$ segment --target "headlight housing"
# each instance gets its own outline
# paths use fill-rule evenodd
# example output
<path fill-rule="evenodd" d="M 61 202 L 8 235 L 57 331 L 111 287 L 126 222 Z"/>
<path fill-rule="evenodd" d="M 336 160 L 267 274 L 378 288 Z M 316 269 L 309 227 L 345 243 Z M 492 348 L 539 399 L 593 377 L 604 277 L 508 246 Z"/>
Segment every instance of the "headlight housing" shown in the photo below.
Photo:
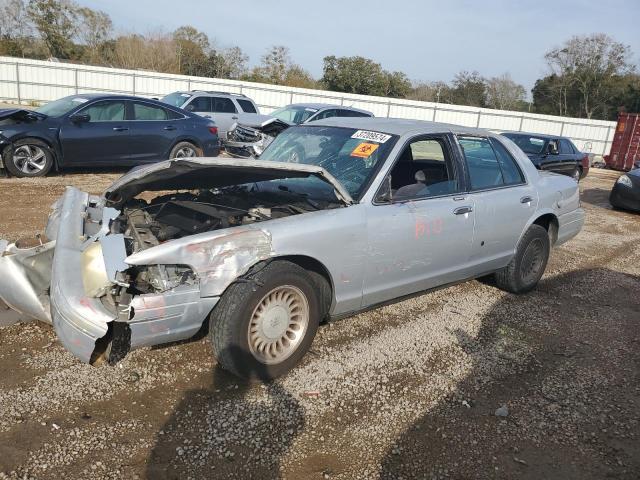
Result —
<path fill-rule="evenodd" d="M 621 175 L 618 179 L 616 183 L 621 184 L 627 187 L 632 187 L 632 182 L 630 178 L 626 175 Z"/>

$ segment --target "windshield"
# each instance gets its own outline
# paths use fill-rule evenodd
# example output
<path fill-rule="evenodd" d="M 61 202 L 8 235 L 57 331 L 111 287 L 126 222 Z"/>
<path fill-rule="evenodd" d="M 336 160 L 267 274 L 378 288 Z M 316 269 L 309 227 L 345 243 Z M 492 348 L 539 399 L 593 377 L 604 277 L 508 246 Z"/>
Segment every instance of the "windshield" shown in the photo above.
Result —
<path fill-rule="evenodd" d="M 260 160 L 309 164 L 323 167 L 340 182 L 354 199 L 359 199 L 378 168 L 384 161 L 397 140 L 397 136 L 349 128 L 314 126 L 300 126 L 289 128 L 276 137 L 260 156 Z M 296 189 L 297 183 L 297 193 L 307 193 L 300 189 L 300 181 L 285 180 L 278 183 L 292 182 L 284 186 Z"/>
<path fill-rule="evenodd" d="M 71 96 L 47 103 L 34 111 L 44 114 L 48 116 L 55 117 L 61 116 L 88 101 L 88 99 L 84 97 Z"/>
<path fill-rule="evenodd" d="M 177 93 L 172 93 L 161 98 L 160 101 L 173 106 L 181 108 L 192 96 L 192 95 L 185 93 L 181 93 L 175 92 Z"/>
<path fill-rule="evenodd" d="M 300 124 L 306 121 L 319 110 L 317 109 L 308 107 L 291 105 L 271 112 L 270 115 L 286 122 L 296 124 Z"/>
<path fill-rule="evenodd" d="M 510 139 L 527 154 L 541 154 L 544 150 L 546 140 L 542 138 L 527 135 L 515 134 L 505 134 L 503 135 Z"/>

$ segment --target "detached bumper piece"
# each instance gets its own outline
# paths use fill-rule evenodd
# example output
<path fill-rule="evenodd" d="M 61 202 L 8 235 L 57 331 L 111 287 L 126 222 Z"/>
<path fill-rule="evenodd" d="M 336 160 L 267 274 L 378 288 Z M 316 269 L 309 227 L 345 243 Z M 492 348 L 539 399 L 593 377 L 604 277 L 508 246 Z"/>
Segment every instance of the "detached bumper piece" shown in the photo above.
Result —
<path fill-rule="evenodd" d="M 51 277 L 51 312 L 54 328 L 62 344 L 72 353 L 81 360 L 88 363 L 94 350 L 96 341 L 107 334 L 109 323 L 117 318 L 117 313 L 108 309 L 99 298 L 86 297 L 82 274 L 82 257 L 83 245 L 86 240 L 84 233 L 85 212 L 89 203 L 89 195 L 69 186 L 64 195 L 60 212 L 60 226 L 58 232 Z"/>

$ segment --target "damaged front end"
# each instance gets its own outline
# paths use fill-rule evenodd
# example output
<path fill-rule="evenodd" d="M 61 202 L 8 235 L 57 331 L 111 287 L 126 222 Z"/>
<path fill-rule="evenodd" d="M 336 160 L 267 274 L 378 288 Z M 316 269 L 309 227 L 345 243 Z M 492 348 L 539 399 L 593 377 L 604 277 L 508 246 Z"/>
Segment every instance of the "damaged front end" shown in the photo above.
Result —
<path fill-rule="evenodd" d="M 261 224 L 268 221 L 316 210 L 344 206 L 352 200 L 338 182 L 320 167 L 242 160 L 198 158 L 166 161 L 130 172 L 114 183 L 103 197 L 93 196 L 69 186 L 60 200 L 55 204 L 46 229 L 46 239 L 31 247 L 0 241 L 0 298 L 13 309 L 53 325 L 61 343 L 82 361 L 92 363 L 103 360 L 113 362 L 121 358 L 131 349 L 190 338 L 200 329 L 225 289 L 257 263 L 274 256 L 271 235 Z M 283 192 L 256 192 L 246 187 L 246 183 L 290 177 L 305 178 L 313 175 L 323 178 L 327 183 L 335 182 L 336 201 L 320 204 Z"/>
<path fill-rule="evenodd" d="M 253 124 L 234 124 L 227 134 L 227 139 L 222 141 L 224 147 L 228 154 L 234 157 L 239 158 L 259 157 L 267 146 L 272 142 L 275 137 L 291 125 L 281 120 L 272 118 L 265 121 Z"/>

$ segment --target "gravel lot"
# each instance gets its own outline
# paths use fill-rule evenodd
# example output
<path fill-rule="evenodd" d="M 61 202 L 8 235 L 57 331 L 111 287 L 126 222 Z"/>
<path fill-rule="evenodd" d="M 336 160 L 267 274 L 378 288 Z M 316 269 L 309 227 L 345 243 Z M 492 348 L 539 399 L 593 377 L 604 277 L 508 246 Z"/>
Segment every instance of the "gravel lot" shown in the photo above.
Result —
<path fill-rule="evenodd" d="M 96 368 L 81 364 L 58 345 L 51 327 L 33 322 L 0 326 L 0 478 L 285 478 L 289 479 L 418 478 L 612 478 L 640 478 L 640 248 L 640 216 L 611 210 L 606 197 L 618 174 L 594 169 L 580 185 L 588 222 L 579 237 L 554 251 L 546 274 L 537 290 L 525 296 L 508 295 L 485 283 L 473 281 L 381 308 L 321 328 L 310 352 L 301 365 L 286 377 L 269 385 L 247 385 L 215 367 L 207 337 L 165 347 L 135 351 L 115 367 Z M 98 194 L 122 172 L 74 173 L 35 180 L 0 179 L 0 239 L 35 235 L 44 224 L 49 206 L 69 183 Z M 14 318 L 0 311 L 0 322 L 10 323 Z"/>

